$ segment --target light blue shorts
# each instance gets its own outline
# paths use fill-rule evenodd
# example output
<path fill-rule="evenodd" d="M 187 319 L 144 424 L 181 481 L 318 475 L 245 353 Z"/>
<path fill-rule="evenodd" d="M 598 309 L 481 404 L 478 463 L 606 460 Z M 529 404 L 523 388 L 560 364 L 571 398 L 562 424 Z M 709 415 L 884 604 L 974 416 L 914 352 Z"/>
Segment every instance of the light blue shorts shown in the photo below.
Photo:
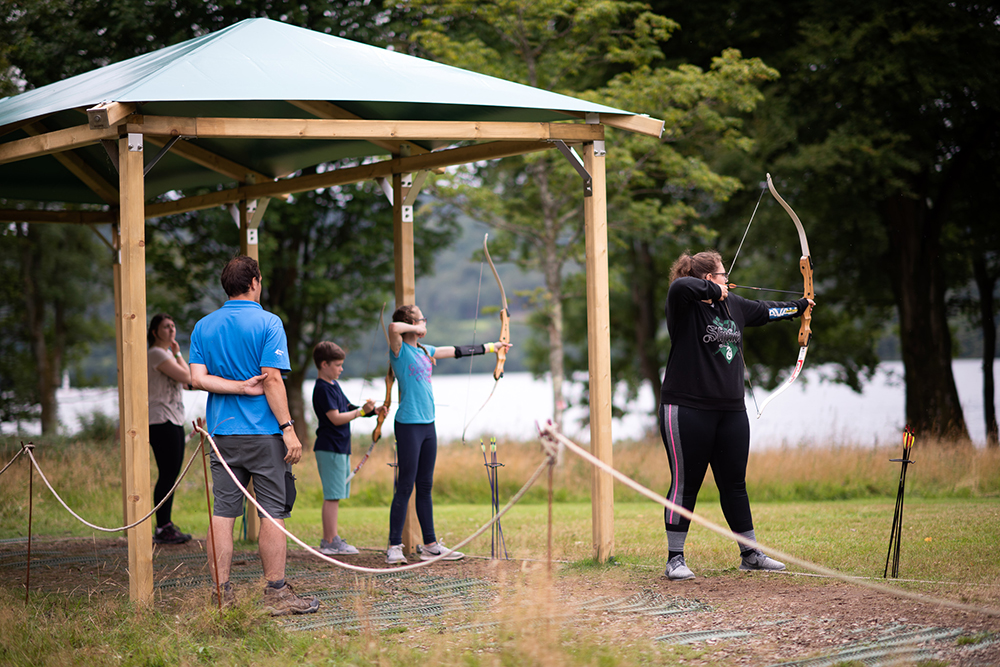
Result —
<path fill-rule="evenodd" d="M 335 500 L 346 499 L 350 497 L 350 483 L 346 481 L 351 469 L 350 455 L 321 450 L 314 452 L 320 477 L 322 482 L 324 500 Z"/>

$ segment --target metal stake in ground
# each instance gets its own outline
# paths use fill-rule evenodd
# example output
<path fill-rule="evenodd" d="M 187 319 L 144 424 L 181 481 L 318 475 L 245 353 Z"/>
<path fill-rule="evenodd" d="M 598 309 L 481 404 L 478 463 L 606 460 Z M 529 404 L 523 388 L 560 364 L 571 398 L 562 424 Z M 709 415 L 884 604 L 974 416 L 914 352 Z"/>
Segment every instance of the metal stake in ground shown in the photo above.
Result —
<path fill-rule="evenodd" d="M 33 496 L 33 467 L 29 458 L 29 509 L 28 532 L 28 543 L 26 568 L 25 603 L 27 604 L 29 600 L 30 582 L 30 567 L 31 557 L 32 535 Z M 22 442 L 22 449 L 33 449 L 34 445 L 30 442 L 26 445 Z"/>
<path fill-rule="evenodd" d="M 884 574 L 884 578 L 888 577 L 890 560 L 892 564 L 892 578 L 898 578 L 901 541 L 905 483 L 908 464 L 916 463 L 908 457 L 915 440 L 914 431 L 907 425 L 904 430 L 902 459 L 890 459 L 891 462 L 901 462 L 901 469 L 899 483 L 886 563 Z"/>

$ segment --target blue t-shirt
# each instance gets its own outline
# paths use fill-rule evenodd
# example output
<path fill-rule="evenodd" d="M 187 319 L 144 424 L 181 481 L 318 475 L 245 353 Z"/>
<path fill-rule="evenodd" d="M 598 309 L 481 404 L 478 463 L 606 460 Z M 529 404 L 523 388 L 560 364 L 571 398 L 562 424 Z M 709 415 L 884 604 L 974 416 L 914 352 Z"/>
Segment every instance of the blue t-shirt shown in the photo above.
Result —
<path fill-rule="evenodd" d="M 426 424 L 433 423 L 435 419 L 435 411 L 431 376 L 433 364 L 428 355 L 433 356 L 436 346 L 426 345 L 427 355 L 421 348 L 403 342 L 398 358 L 390 349 L 390 364 L 398 381 L 399 393 L 399 405 L 394 421 L 407 424 Z"/>
<path fill-rule="evenodd" d="M 313 447 L 317 451 L 329 451 L 344 454 L 351 454 L 351 439 L 350 422 L 338 426 L 329 420 L 327 411 L 334 410 L 343 413 L 353 410 L 359 407 L 349 403 L 337 381 L 329 382 L 317 377 L 312 396 L 313 407 L 318 419 L 319 426 L 316 432 L 317 437 Z"/>
<path fill-rule="evenodd" d="M 290 370 L 286 336 L 280 318 L 264 310 L 257 301 L 241 300 L 227 300 L 220 309 L 201 319 L 192 331 L 189 363 L 205 365 L 209 374 L 231 380 L 246 380 L 261 374 L 261 367 L 275 368 L 282 371 Z M 264 395 L 254 396 L 209 393 L 206 411 L 208 431 L 218 435 L 263 435 L 280 433 L 279 425 Z"/>

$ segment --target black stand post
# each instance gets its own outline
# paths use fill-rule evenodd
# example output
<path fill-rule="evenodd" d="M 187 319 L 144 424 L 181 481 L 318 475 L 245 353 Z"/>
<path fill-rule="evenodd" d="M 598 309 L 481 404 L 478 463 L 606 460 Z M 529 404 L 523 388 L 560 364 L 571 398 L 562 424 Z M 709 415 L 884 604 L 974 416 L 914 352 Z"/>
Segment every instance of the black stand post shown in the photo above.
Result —
<path fill-rule="evenodd" d="M 916 463 L 909 458 L 911 449 L 915 439 L 913 430 L 908 424 L 904 430 L 902 459 L 890 459 L 891 462 L 901 462 L 901 469 L 899 483 L 886 563 L 883 577 L 887 578 L 889 574 L 889 563 L 892 562 L 892 578 L 898 578 L 902 527 L 905 483 L 908 464 Z"/>
<path fill-rule="evenodd" d="M 491 457 L 487 460 L 486 447 L 481 438 L 481 447 L 491 492 L 491 509 L 493 518 L 499 513 L 500 508 L 499 495 L 498 468 L 505 466 L 497 460 L 497 444 L 495 436 L 491 440 Z M 501 548 L 503 549 L 504 559 L 509 559 L 506 548 L 501 524 L 498 519 L 493 525 L 491 531 L 491 559 L 497 559 Z"/>

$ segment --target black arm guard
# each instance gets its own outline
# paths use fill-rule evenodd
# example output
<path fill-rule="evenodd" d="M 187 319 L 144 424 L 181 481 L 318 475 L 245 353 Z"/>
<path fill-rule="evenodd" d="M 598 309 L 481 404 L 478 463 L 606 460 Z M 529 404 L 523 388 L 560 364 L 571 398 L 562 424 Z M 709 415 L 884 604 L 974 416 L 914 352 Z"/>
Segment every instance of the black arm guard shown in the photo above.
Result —
<path fill-rule="evenodd" d="M 454 346 L 455 352 L 455 358 L 460 358 L 464 356 L 484 355 L 486 352 L 484 343 L 479 345 Z"/>

